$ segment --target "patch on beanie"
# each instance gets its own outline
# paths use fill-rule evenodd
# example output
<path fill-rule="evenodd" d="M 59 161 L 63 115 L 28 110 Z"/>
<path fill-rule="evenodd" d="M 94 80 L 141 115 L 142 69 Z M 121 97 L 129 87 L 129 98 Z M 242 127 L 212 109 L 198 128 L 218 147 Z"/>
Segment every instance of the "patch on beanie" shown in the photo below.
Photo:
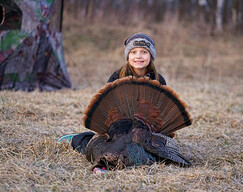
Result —
<path fill-rule="evenodd" d="M 149 48 L 150 48 L 150 43 L 146 42 L 143 40 L 139 41 L 134 41 L 133 45 L 136 46 L 143 46 L 144 47 L 145 46 Z"/>

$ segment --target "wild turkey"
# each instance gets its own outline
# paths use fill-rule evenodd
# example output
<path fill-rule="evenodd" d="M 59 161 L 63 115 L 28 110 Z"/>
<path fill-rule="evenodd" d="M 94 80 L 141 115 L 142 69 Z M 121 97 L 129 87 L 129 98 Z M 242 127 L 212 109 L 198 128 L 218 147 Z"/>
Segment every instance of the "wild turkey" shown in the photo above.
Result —
<path fill-rule="evenodd" d="M 97 133 L 86 132 L 82 133 L 79 145 L 81 153 L 85 151 L 87 159 L 93 163 L 93 167 L 101 167 L 105 166 L 108 169 L 121 169 L 127 166 L 149 164 L 161 160 L 167 160 L 184 165 L 190 165 L 189 161 L 179 153 L 179 147 L 176 141 L 170 137 L 172 133 L 186 126 L 191 125 L 192 121 L 189 114 L 186 110 L 186 105 L 170 87 L 162 85 L 157 81 L 141 78 L 125 77 L 108 84 L 95 95 L 84 112 L 83 121 L 85 127 L 92 130 Z"/>

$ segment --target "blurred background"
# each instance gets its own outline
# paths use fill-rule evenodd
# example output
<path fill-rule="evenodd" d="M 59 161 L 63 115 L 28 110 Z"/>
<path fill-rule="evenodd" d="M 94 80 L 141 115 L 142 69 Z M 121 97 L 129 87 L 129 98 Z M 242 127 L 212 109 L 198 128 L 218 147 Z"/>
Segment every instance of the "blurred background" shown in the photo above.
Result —
<path fill-rule="evenodd" d="M 19 81 L 24 91 L 26 87 L 32 89 L 43 86 L 47 90 L 58 90 L 64 86 L 70 88 L 69 75 L 74 89 L 67 89 L 50 92 L 35 91 L 28 93 L 21 91 L 0 91 L 0 191 L 242 191 L 242 165 L 243 85 L 243 0 L 30 0 L 0 0 L 0 90 L 3 75 L 8 74 L 5 88 L 15 88 Z M 174 165 L 167 166 L 163 163 L 111 172 L 101 177 L 92 174 L 91 165 L 85 157 L 72 150 L 69 145 L 60 145 L 55 141 L 64 134 L 87 131 L 82 122 L 83 113 L 94 95 L 105 85 L 110 75 L 126 63 L 123 43 L 131 35 L 138 32 L 146 33 L 154 40 L 157 53 L 155 64 L 157 69 L 165 78 L 168 84 L 186 103 L 193 120 L 193 125 L 176 133 L 176 139 L 180 145 L 181 152 L 194 164 L 191 168 L 184 168 Z"/>
<path fill-rule="evenodd" d="M 62 28 L 64 52 L 68 70 L 73 86 L 76 89 L 88 87 L 93 88 L 97 88 L 105 84 L 111 74 L 120 67 L 125 64 L 123 42 L 131 35 L 138 32 L 143 32 L 151 36 L 155 43 L 157 54 L 155 62 L 157 69 L 166 79 L 169 85 L 182 80 L 186 82 L 196 81 L 205 83 L 206 84 L 216 82 L 220 84 L 239 82 L 243 75 L 243 57 L 241 56 L 243 52 L 243 43 L 242 39 L 243 29 L 243 1 L 237 0 L 71 0 L 64 1 L 63 24 Z"/>

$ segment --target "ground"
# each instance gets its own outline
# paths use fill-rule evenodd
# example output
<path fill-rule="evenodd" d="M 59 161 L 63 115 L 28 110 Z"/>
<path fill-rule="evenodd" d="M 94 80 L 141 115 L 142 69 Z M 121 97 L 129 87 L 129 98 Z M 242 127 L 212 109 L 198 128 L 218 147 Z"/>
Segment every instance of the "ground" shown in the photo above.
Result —
<path fill-rule="evenodd" d="M 63 40 L 66 63 L 74 88 L 53 92 L 43 92 L 35 91 L 30 93 L 20 92 L 0 91 L 0 191 L 240 191 L 243 186 L 243 158 L 242 154 L 243 118 L 243 36 L 228 34 L 213 37 L 204 34 L 200 34 L 195 30 L 188 30 L 181 26 L 164 27 L 160 24 L 149 27 L 145 25 L 134 27 L 94 25 L 83 27 L 77 23 L 69 24 L 65 23 L 63 34 Z M 188 110 L 194 119 L 191 126 L 178 131 L 175 139 L 181 144 L 181 153 L 191 161 L 192 167 L 185 168 L 172 164 L 156 163 L 151 166 L 130 167 L 123 170 L 111 171 L 101 175 L 93 175 L 90 169 L 91 165 L 83 155 L 76 153 L 67 143 L 57 144 L 56 140 L 61 136 L 68 133 L 88 131 L 82 124 L 82 114 L 94 94 L 104 86 L 110 74 L 124 64 L 123 47 L 123 42 L 131 33 L 142 31 L 152 36 L 156 43 L 157 56 L 155 63 L 158 70 L 165 78 L 169 86 L 173 88 L 188 105 Z"/>

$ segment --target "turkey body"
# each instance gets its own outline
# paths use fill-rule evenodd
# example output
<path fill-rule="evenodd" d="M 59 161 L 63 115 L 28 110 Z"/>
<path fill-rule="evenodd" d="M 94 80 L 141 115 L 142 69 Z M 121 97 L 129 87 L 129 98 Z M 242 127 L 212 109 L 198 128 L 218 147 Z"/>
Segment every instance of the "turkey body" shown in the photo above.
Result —
<path fill-rule="evenodd" d="M 104 166 L 108 169 L 120 169 L 124 168 L 128 166 L 134 166 L 146 164 L 149 165 L 157 161 L 164 160 L 170 160 L 178 163 L 182 165 L 190 165 L 190 162 L 179 153 L 179 148 L 177 143 L 171 138 L 161 134 L 151 132 L 148 126 L 141 121 L 137 120 L 128 119 L 124 119 L 115 122 L 111 125 L 107 135 L 102 135 L 96 134 L 90 141 L 87 145 L 85 152 L 87 159 L 93 163 L 93 167 L 102 167 Z"/>
<path fill-rule="evenodd" d="M 80 135 L 79 149 L 86 154 L 87 159 L 92 162 L 94 167 L 101 167 L 105 166 L 108 169 L 121 169 L 128 166 L 147 164 L 162 160 L 167 160 L 184 165 L 190 165 L 189 161 L 179 153 L 179 147 L 176 141 L 168 136 L 174 133 L 174 132 L 187 126 L 191 125 L 192 121 L 190 115 L 187 111 L 185 102 L 180 99 L 178 94 L 173 91 L 170 87 L 162 85 L 157 81 L 143 78 L 124 77 L 106 85 L 104 88 L 100 89 L 96 95 L 91 99 L 90 103 L 85 109 L 83 117 L 84 126 L 89 129 L 95 132 L 85 132 Z"/>

